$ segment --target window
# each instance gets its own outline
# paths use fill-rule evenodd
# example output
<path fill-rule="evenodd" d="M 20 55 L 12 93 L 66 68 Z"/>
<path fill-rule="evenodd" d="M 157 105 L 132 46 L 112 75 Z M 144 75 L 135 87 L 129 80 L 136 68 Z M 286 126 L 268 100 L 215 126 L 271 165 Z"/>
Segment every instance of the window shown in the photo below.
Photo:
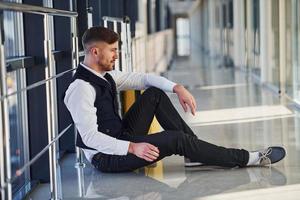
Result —
<path fill-rule="evenodd" d="M 26 116 L 26 104 L 27 106 L 26 97 L 26 91 L 25 93 L 13 95 L 8 97 L 9 117 L 10 136 L 11 140 L 10 144 L 11 164 L 11 174 L 13 178 L 15 176 L 16 172 L 19 168 L 23 167 L 24 163 L 28 161 L 28 141 L 27 143 L 28 136 L 27 121 L 25 120 Z M 23 17 L 21 13 L 14 12 L 8 11 L 4 11 L 4 20 L 5 56 L 7 60 L 13 58 L 24 55 L 23 22 Z M 15 69 L 15 70 L 7 72 L 7 90 L 8 94 L 9 94 L 26 85 L 25 78 L 25 73 L 24 69 Z M 29 182 L 29 169 L 24 174 L 14 181 L 12 185 L 14 193 Z M 12 2 L 21 3 L 21 0 L 9 0 Z"/>
<path fill-rule="evenodd" d="M 188 18 L 177 18 L 176 21 L 176 35 L 177 51 L 177 55 L 180 56 L 189 56 L 190 54 L 190 22 Z"/>

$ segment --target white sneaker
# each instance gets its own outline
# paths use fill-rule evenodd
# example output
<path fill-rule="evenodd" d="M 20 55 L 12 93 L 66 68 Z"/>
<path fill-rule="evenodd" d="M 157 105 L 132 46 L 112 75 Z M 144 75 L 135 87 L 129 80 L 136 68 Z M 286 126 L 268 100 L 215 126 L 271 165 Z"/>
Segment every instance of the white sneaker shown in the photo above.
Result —
<path fill-rule="evenodd" d="M 259 160 L 257 164 L 254 165 L 258 166 L 267 166 L 280 161 L 281 160 L 285 157 L 286 153 L 285 149 L 282 147 L 276 146 L 272 146 L 274 147 L 269 147 L 266 149 L 258 151 L 259 153 Z"/>

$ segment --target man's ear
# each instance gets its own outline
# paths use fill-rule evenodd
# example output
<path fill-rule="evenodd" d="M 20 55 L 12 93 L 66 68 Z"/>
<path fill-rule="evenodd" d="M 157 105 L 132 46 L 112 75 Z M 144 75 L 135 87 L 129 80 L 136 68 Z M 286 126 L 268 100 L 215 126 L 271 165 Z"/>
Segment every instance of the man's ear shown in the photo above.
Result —
<path fill-rule="evenodd" d="M 91 48 L 90 50 L 92 55 L 98 55 L 98 53 L 97 48 Z"/>

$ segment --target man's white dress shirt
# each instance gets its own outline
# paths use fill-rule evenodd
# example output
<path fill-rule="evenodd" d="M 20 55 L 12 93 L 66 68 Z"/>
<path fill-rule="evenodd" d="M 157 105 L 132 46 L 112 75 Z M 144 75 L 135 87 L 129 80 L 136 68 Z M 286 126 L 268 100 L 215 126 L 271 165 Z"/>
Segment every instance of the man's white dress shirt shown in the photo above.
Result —
<path fill-rule="evenodd" d="M 96 108 L 94 104 L 96 96 L 96 92 L 93 86 L 89 83 L 80 79 L 77 79 L 71 83 L 66 91 L 64 102 L 70 112 L 76 127 L 81 135 L 84 144 L 96 150 L 83 149 L 84 152 L 87 159 L 91 162 L 92 158 L 96 153 L 101 152 L 106 154 L 119 155 L 126 155 L 128 151 L 129 143 L 128 141 L 120 140 L 98 131 Z M 108 72 L 114 80 L 118 91 L 131 89 L 140 90 L 153 86 L 161 89 L 167 92 L 173 92 L 173 88 L 176 84 L 163 77 L 158 76 L 151 74 L 128 72 L 123 72 L 114 70 L 109 72 Z M 100 78 L 106 80 L 104 77 L 105 73 L 101 74 L 81 63 L 82 66 Z"/>

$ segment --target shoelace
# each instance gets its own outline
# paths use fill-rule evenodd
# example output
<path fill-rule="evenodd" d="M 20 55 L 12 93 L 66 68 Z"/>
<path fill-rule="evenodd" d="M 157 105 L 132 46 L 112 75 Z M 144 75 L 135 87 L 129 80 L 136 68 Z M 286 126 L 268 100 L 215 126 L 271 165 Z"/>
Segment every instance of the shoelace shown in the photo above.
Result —
<path fill-rule="evenodd" d="M 272 148 L 268 148 L 267 151 L 264 152 L 260 152 L 261 156 L 260 154 L 260 159 L 259 163 L 262 165 L 268 165 L 270 168 L 271 162 L 271 161 L 267 156 L 271 154 L 272 152 Z"/>

